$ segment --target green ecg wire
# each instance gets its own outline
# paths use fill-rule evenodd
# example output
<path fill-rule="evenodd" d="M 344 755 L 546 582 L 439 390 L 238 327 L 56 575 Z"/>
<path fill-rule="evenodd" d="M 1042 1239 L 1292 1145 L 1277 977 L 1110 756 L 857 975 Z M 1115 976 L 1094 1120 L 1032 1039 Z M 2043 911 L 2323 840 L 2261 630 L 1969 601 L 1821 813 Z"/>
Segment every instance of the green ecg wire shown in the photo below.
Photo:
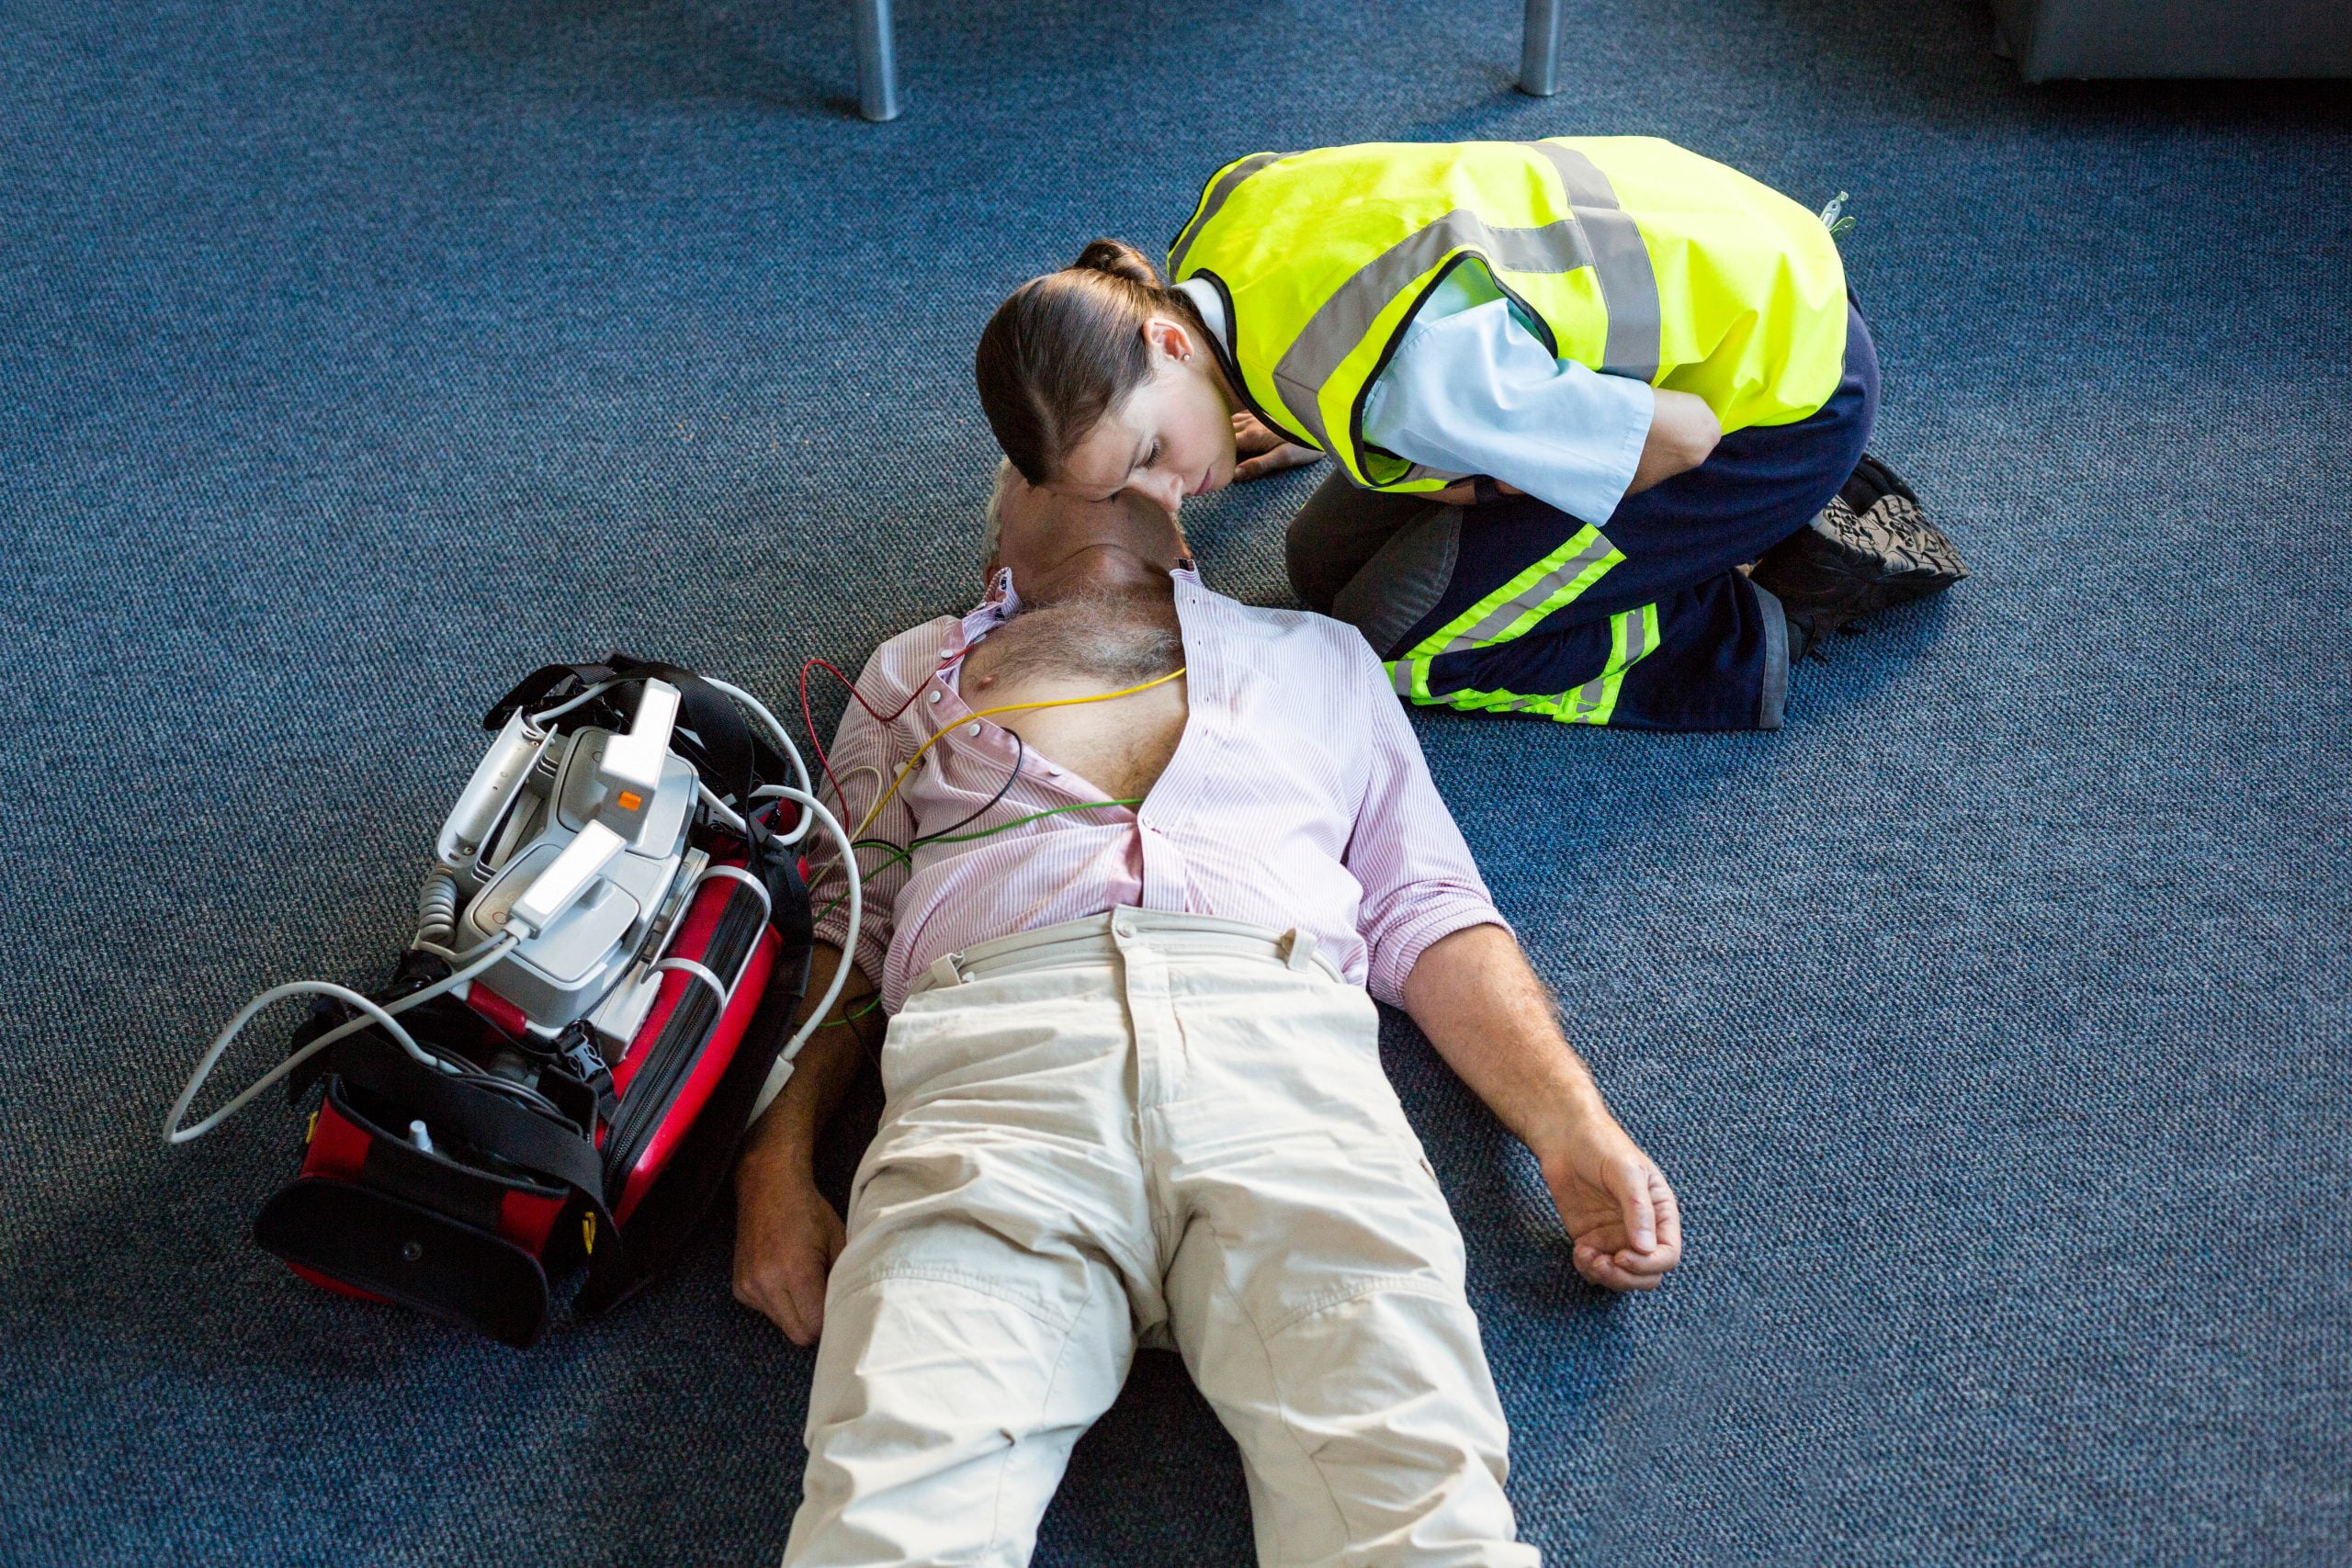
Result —
<path fill-rule="evenodd" d="M 871 847 L 889 850 L 890 853 L 870 869 L 858 873 L 861 885 L 888 867 L 901 863 L 911 864 L 911 850 L 932 843 L 962 843 L 986 839 L 1048 818 L 1073 812 L 1110 807 L 1131 807 L 1143 804 L 1142 797 L 1068 804 L 1035 812 L 997 826 L 969 833 L 916 839 L 905 849 L 887 840 L 862 839 L 854 841 L 853 848 Z M 820 922 L 847 900 L 846 891 L 835 898 L 817 918 Z"/>

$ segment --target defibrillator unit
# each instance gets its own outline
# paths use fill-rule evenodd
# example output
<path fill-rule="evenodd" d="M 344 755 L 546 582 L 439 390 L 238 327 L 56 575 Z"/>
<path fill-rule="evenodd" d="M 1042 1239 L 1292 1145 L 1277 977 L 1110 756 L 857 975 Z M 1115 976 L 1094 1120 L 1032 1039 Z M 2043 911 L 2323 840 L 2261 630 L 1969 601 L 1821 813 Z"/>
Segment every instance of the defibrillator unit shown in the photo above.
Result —
<path fill-rule="evenodd" d="M 368 995 L 323 981 L 297 981 L 255 997 L 215 1040 L 172 1109 L 164 1135 L 176 1144 L 206 1134 L 281 1079 L 297 1106 L 315 1092 L 298 1175 L 264 1204 L 253 1235 L 303 1279 L 340 1293 L 418 1307 L 526 1347 L 548 1327 L 556 1282 L 585 1267 L 574 1311 L 590 1315 L 631 1294 L 673 1257 L 727 1176 L 750 1114 L 839 989 L 844 971 L 791 1040 L 785 1037 L 808 976 L 812 923 L 801 841 L 820 824 L 849 855 L 846 835 L 813 795 L 796 749 L 770 712 L 738 688 L 682 668 L 616 656 L 603 663 L 544 667 L 501 698 L 484 720 L 496 736 L 441 828 L 419 897 L 417 928 L 388 984 Z M 198 1091 L 231 1044 L 266 1007 L 300 995 L 315 999 L 283 1063 L 201 1121 L 183 1126 Z"/>

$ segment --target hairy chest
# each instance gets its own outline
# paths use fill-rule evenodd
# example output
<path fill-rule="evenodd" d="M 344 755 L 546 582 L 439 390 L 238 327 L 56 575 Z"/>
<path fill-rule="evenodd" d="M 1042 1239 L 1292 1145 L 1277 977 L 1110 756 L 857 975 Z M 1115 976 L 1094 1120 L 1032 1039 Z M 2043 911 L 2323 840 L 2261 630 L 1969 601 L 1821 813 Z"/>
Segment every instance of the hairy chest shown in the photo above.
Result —
<path fill-rule="evenodd" d="M 964 701 L 975 711 L 1039 703 L 1055 705 L 995 715 L 991 720 L 1021 738 L 1025 753 L 1071 771 L 1114 799 L 1141 799 L 1159 778 L 1181 742 L 1190 710 L 1183 677 L 1105 701 L 1072 701 L 1146 684 L 1182 668 L 1184 650 L 1171 604 L 1144 600 L 1053 606 L 1019 616 L 984 639 L 966 660 L 959 684 Z"/>

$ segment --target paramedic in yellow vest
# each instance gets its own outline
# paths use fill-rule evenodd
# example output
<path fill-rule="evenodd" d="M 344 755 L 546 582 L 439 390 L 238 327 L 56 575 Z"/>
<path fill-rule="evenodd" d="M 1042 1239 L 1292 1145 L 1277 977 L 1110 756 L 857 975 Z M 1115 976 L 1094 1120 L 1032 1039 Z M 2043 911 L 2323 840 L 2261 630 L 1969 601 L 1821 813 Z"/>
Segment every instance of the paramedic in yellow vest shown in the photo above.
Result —
<path fill-rule="evenodd" d="M 1290 575 L 1307 605 L 1358 626 L 1409 701 L 1654 729 L 1777 728 L 1793 664 L 1828 631 L 1966 575 L 1906 486 L 1864 450 L 1878 400 L 1877 360 L 1830 233 L 1812 212 L 1733 169 L 1654 138 L 1562 138 L 1526 142 L 1383 143 L 1239 158 L 1211 177 L 1168 256 L 1169 283 L 1124 243 L 1095 241 L 1072 265 L 1023 285 L 987 323 L 975 365 L 983 408 L 1008 457 L 1028 481 L 1091 500 L 1135 491 L 1175 513 L 1187 497 L 1328 456 L 1337 469 L 1289 528 Z"/>

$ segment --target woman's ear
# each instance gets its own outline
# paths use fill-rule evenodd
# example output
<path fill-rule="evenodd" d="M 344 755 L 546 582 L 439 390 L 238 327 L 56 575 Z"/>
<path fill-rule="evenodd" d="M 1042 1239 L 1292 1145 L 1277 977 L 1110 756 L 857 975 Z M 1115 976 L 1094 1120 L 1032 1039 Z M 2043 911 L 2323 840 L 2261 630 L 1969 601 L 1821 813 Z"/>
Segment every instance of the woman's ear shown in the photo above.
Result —
<path fill-rule="evenodd" d="M 1170 318 L 1154 316 L 1144 324 L 1143 331 L 1147 344 L 1156 354 L 1179 362 L 1188 362 L 1193 358 L 1197 348 L 1191 333 L 1181 323 Z"/>

